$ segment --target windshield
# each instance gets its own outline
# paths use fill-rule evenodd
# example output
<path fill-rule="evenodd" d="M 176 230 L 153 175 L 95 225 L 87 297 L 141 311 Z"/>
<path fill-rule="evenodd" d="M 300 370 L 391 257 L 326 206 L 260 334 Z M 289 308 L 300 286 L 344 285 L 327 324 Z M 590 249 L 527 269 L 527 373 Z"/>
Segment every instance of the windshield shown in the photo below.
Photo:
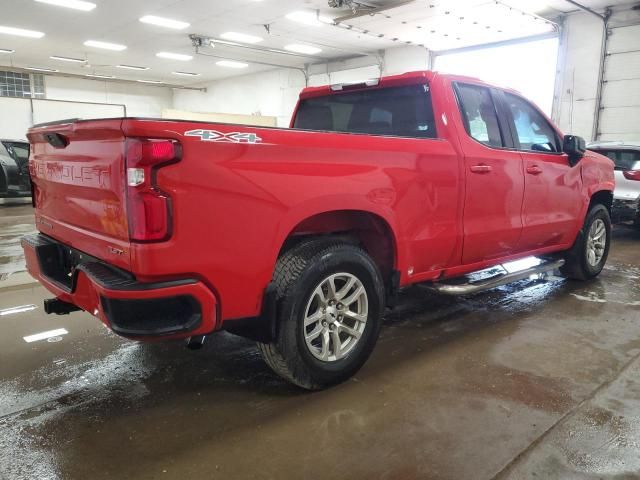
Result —
<path fill-rule="evenodd" d="M 412 85 L 401 87 L 378 88 L 333 94 L 327 96 L 301 100 L 294 123 L 294 128 L 302 129 L 393 136 L 425 138 L 437 138 L 430 93 L 428 85 Z"/>

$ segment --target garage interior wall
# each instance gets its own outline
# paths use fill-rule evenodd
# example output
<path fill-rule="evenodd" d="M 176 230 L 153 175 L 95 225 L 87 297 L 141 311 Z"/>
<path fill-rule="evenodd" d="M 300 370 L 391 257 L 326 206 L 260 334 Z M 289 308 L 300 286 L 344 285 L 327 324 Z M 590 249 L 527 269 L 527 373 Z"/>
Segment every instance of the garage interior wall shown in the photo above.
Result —
<path fill-rule="evenodd" d="M 126 106 L 128 116 L 160 117 L 163 109 L 172 108 L 173 100 L 173 94 L 172 89 L 165 87 L 160 87 L 147 84 L 122 83 L 105 80 L 87 80 L 80 78 L 47 75 L 45 79 L 46 99 L 114 104 L 121 104 Z"/>
<path fill-rule="evenodd" d="M 553 118 L 564 132 L 579 135 L 589 140 L 595 139 L 594 128 L 602 45 L 603 22 L 594 15 L 584 12 L 569 14 L 565 19 L 561 41 Z M 625 8 L 613 10 L 609 23 L 609 36 L 605 63 L 598 135 L 598 140 L 640 140 L 640 11 Z"/>
<path fill-rule="evenodd" d="M 119 83 L 107 80 L 95 80 L 47 75 L 46 80 L 47 99 L 126 105 L 128 116 L 160 117 L 163 110 L 171 109 L 194 112 L 269 116 L 277 117 L 277 126 L 287 127 L 299 93 L 306 84 L 302 71 L 290 69 L 275 69 L 266 72 L 234 77 L 202 85 L 206 91 L 172 89 L 145 84 Z M 557 64 L 552 116 L 563 132 L 581 135 L 590 141 L 593 137 L 602 43 L 602 21 L 595 16 L 585 12 L 575 12 L 564 17 Z M 602 92 L 599 137 L 604 140 L 640 140 L 640 11 L 627 8 L 614 9 L 610 22 L 610 32 Z M 308 85 L 361 81 L 381 75 L 397 74 L 431 67 L 429 51 L 420 47 L 404 46 L 385 50 L 376 55 L 310 66 Z"/>
<path fill-rule="evenodd" d="M 214 82 L 206 85 L 207 92 L 183 90 L 174 91 L 174 108 L 180 110 L 189 110 L 199 112 L 232 113 L 250 115 L 276 116 L 279 128 L 289 126 L 290 118 L 296 104 L 300 90 L 305 87 L 305 78 L 301 71 L 289 69 L 278 69 L 270 71 L 237 77 Z M 333 83 L 345 83 L 362 81 L 380 76 L 381 70 L 384 76 L 414 70 L 428 69 L 429 64 L 429 51 L 423 48 L 406 46 L 381 51 L 378 58 L 374 56 L 326 64 L 314 65 L 310 67 L 309 86 Z"/>

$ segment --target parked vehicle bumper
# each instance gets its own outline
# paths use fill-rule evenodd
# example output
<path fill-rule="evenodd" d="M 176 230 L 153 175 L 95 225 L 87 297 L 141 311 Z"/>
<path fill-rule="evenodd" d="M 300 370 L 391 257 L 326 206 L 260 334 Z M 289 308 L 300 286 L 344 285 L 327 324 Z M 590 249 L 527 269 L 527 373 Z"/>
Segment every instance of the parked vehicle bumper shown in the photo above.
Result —
<path fill-rule="evenodd" d="M 621 198 L 614 198 L 612 209 L 612 222 L 623 222 L 635 220 L 640 217 L 640 197 L 635 199 Z"/>
<path fill-rule="evenodd" d="M 85 254 L 42 234 L 23 236 L 22 243 L 29 273 L 40 282 L 60 300 L 74 305 L 94 315 L 116 333 L 126 337 L 149 341 L 162 339 L 179 338 L 208 334 L 217 329 L 217 299 L 211 290 L 201 281 L 191 278 L 180 278 L 150 283 L 137 281 L 133 275 Z"/>

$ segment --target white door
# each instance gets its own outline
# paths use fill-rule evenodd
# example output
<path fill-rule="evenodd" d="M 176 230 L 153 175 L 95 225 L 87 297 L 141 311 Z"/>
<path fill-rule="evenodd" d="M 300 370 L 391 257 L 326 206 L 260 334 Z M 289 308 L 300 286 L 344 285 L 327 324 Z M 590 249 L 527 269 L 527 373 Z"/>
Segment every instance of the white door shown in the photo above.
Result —
<path fill-rule="evenodd" d="M 640 25 L 629 26 L 612 28 L 608 43 L 608 55 L 605 63 L 604 80 L 602 95 L 602 109 L 600 119 L 598 140 L 631 141 L 640 141 Z"/>

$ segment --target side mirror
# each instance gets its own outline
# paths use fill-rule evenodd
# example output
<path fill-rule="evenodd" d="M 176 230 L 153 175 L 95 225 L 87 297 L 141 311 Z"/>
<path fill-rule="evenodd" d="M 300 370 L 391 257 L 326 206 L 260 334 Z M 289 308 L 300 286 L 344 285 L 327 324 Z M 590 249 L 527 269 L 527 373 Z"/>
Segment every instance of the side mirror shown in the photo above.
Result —
<path fill-rule="evenodd" d="M 577 164 L 583 157 L 586 151 L 586 142 L 582 137 L 570 135 L 565 135 L 563 142 L 563 152 L 567 154 L 569 158 L 569 161 L 572 166 Z"/>

